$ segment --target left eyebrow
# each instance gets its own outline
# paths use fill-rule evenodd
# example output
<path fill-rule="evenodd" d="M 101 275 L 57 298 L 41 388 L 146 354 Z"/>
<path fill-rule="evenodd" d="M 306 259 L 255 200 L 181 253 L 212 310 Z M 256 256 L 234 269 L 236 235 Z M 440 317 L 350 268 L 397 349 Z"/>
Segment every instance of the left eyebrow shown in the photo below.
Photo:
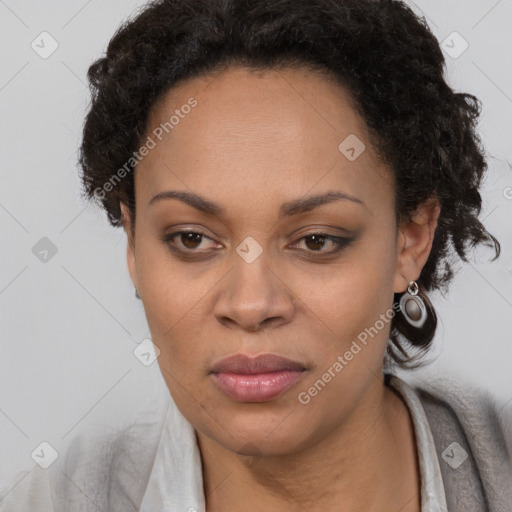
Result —
<path fill-rule="evenodd" d="M 309 197 L 291 201 L 283 204 L 280 209 L 279 219 L 307 212 L 325 204 L 340 200 L 347 200 L 361 205 L 367 208 L 366 204 L 361 200 L 348 194 L 336 191 L 332 191 L 324 194 Z"/>

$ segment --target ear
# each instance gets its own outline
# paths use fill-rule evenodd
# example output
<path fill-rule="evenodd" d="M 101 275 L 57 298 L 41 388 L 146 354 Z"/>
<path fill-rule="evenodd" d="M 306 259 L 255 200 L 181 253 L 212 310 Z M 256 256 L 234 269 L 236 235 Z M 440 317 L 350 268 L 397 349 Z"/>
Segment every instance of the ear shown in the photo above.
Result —
<path fill-rule="evenodd" d="M 122 202 L 120 204 L 122 215 L 122 222 L 124 230 L 127 236 L 127 267 L 134 287 L 140 292 L 138 288 L 138 283 L 135 260 L 135 251 L 134 228 L 128 206 Z"/>
<path fill-rule="evenodd" d="M 400 293 L 406 290 L 409 282 L 418 279 L 425 264 L 430 254 L 440 212 L 441 208 L 437 198 L 431 198 L 420 205 L 410 219 L 402 223 L 399 229 L 397 240 L 397 265 L 394 283 L 394 289 L 395 293 Z"/>

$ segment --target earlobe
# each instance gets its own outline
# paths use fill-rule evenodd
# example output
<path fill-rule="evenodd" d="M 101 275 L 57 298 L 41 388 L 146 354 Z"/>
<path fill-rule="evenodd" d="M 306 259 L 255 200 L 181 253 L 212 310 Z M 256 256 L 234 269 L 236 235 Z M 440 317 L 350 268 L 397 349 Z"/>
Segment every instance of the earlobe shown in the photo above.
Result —
<path fill-rule="evenodd" d="M 405 291 L 409 283 L 418 279 L 424 266 L 427 261 L 431 251 L 438 220 L 440 213 L 440 205 L 437 199 L 432 198 L 419 206 L 415 213 L 399 227 L 399 231 L 397 239 L 397 265 L 394 284 L 394 289 L 395 293 L 400 293 Z"/>
<path fill-rule="evenodd" d="M 128 270 L 133 284 L 136 290 L 138 290 L 138 282 L 136 270 L 135 257 L 135 243 L 134 236 L 129 209 L 127 205 L 121 202 L 121 207 L 123 228 L 126 234 L 127 238 L 127 254 L 126 252 Z"/>

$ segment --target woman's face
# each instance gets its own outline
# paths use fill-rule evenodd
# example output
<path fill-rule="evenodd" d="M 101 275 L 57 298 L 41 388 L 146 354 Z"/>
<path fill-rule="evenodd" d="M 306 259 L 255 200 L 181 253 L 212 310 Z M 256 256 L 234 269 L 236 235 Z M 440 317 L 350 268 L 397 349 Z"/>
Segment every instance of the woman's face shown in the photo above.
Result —
<path fill-rule="evenodd" d="M 136 233 L 128 248 L 128 263 L 132 278 L 143 302 L 154 344 L 160 349 L 159 366 L 175 403 L 195 429 L 233 452 L 289 453 L 314 444 L 354 417 L 369 419 L 382 397 L 382 363 L 388 339 L 394 292 L 404 291 L 408 282 L 420 274 L 406 275 L 417 263 L 406 257 L 406 238 L 396 231 L 393 176 L 372 152 L 363 120 L 349 106 L 347 92 L 327 79 L 301 69 L 259 72 L 234 67 L 217 75 L 192 79 L 171 90 L 150 114 L 146 143 L 150 149 L 136 168 Z M 232 375 L 235 370 L 211 373 L 218 361 L 233 354 L 255 355 L 276 354 L 300 364 L 301 371 L 282 370 L 272 376 L 267 368 L 257 371 L 267 375 Z M 124 207 L 127 230 L 130 220 Z"/>

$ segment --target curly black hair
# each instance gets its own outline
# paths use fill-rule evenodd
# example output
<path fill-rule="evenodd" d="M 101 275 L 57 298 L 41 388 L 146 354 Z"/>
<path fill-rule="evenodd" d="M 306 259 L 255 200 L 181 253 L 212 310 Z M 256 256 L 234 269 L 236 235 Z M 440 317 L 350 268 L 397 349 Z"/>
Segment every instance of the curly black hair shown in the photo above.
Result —
<path fill-rule="evenodd" d="M 122 226 L 121 202 L 127 204 L 135 220 L 134 157 L 146 133 L 149 112 L 170 88 L 182 81 L 240 65 L 252 69 L 272 69 L 301 66 L 320 71 L 333 78 L 350 93 L 354 107 L 366 122 L 372 145 L 379 156 L 394 172 L 397 223 L 410 217 L 420 204 L 433 197 L 439 200 L 441 211 L 430 255 L 417 281 L 428 308 L 428 321 L 422 329 L 412 328 L 399 311 L 393 318 L 385 363 L 406 368 L 421 366 L 420 357 L 429 348 L 436 330 L 437 318 L 426 292 L 437 289 L 445 290 L 453 276 L 455 256 L 467 262 L 467 251 L 480 243 L 494 248 L 496 260 L 500 253 L 500 244 L 478 219 L 482 201 L 479 190 L 487 165 L 476 126 L 481 110 L 481 102 L 473 95 L 453 91 L 444 79 L 445 60 L 437 40 L 423 18 L 417 16 L 402 0 L 156 0 L 149 3 L 119 27 L 109 44 L 105 55 L 94 62 L 87 72 L 92 97 L 90 109 L 85 120 L 78 162 L 82 169 L 83 190 L 87 199 L 99 201 L 113 226 Z M 401 296 L 395 294 L 395 306 Z"/>

